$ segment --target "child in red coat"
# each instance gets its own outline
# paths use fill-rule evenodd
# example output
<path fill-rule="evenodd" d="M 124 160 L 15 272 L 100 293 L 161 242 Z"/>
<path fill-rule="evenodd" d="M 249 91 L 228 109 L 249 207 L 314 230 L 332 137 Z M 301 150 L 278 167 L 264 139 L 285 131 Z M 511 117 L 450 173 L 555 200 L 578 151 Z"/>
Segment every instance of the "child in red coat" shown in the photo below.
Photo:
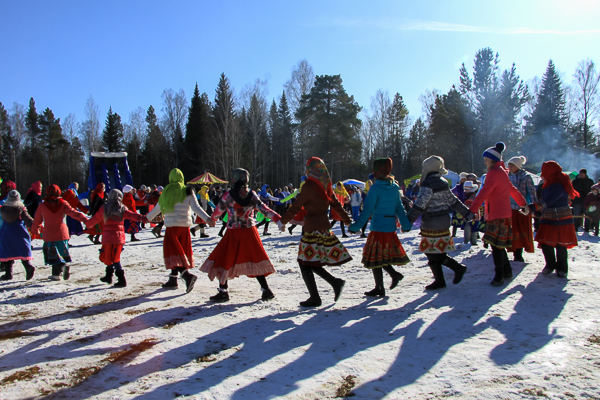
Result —
<path fill-rule="evenodd" d="M 99 211 L 90 219 L 89 225 L 94 225 L 104 220 L 104 225 L 102 235 L 102 246 L 100 252 L 100 259 L 106 266 L 106 274 L 100 281 L 110 284 L 112 283 L 113 272 L 117 276 L 118 280 L 113 287 L 126 287 L 126 281 L 120 261 L 120 256 L 125 243 L 124 219 L 139 222 L 148 222 L 147 217 L 130 211 L 123 204 L 123 193 L 117 189 L 113 189 L 109 192 L 107 204 L 101 207 Z"/>

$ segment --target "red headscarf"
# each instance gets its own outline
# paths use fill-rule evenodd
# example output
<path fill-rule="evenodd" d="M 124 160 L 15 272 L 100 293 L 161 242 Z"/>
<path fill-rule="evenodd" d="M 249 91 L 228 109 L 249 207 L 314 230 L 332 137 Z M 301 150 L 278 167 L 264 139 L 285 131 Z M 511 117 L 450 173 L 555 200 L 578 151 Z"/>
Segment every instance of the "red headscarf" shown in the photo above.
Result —
<path fill-rule="evenodd" d="M 334 197 L 330 176 L 328 172 L 327 168 L 323 160 L 317 157 L 312 157 L 307 161 L 306 168 L 306 172 L 307 180 L 317 183 L 322 190 L 322 195 L 326 200 L 332 201 Z"/>
<path fill-rule="evenodd" d="M 73 208 L 77 208 L 77 207 L 79 200 L 74 191 L 70 189 L 69 189 L 65 191 L 66 192 L 62 195 L 62 199 L 66 202 Z"/>
<path fill-rule="evenodd" d="M 63 200 L 60 198 L 61 194 L 61 188 L 57 185 L 49 185 L 46 190 L 46 197 L 44 198 L 44 202 L 49 210 L 53 213 L 56 213 L 63 203 Z"/>
<path fill-rule="evenodd" d="M 17 189 L 16 184 L 12 181 L 8 180 L 4 180 L 0 185 L 0 200 L 4 200 L 12 190 L 16 190 Z"/>
<path fill-rule="evenodd" d="M 562 172 L 562 168 L 557 162 L 553 161 L 548 161 L 543 163 L 541 170 L 541 175 L 544 180 L 543 188 L 546 188 L 552 184 L 557 183 L 561 183 L 568 195 L 572 198 L 579 197 L 580 195 L 573 187 L 571 181 L 568 176 Z"/>
<path fill-rule="evenodd" d="M 105 192 L 104 189 L 104 184 L 101 182 L 96 185 L 96 189 L 94 190 L 93 191 L 90 198 L 92 202 L 94 200 L 95 196 L 99 196 L 102 199 L 104 199 Z"/>
<path fill-rule="evenodd" d="M 37 181 L 33 183 L 32 183 L 31 187 L 28 190 L 27 194 L 31 193 L 29 192 L 33 192 L 36 194 L 41 196 L 42 192 L 42 185 L 41 181 Z"/>

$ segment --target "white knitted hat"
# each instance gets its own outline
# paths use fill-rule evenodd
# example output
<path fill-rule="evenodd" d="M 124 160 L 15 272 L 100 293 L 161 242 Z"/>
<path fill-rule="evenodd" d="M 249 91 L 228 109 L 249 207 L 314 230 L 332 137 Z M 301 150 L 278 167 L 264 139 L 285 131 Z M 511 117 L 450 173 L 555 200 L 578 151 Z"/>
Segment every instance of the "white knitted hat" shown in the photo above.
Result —
<path fill-rule="evenodd" d="M 422 178 L 424 179 L 429 173 L 436 172 L 440 173 L 442 176 L 447 174 L 448 172 L 444 167 L 444 159 L 438 156 L 433 155 L 424 160 L 422 164 Z"/>
<path fill-rule="evenodd" d="M 522 156 L 514 156 L 516 157 L 512 157 L 508 162 L 508 164 L 512 164 L 521 169 L 524 164 L 526 164 L 526 157 Z"/>
<path fill-rule="evenodd" d="M 18 191 L 14 190 L 11 190 L 7 196 L 4 205 L 6 207 L 19 207 L 23 208 L 24 206 L 23 202 L 21 201 L 21 197 Z"/>

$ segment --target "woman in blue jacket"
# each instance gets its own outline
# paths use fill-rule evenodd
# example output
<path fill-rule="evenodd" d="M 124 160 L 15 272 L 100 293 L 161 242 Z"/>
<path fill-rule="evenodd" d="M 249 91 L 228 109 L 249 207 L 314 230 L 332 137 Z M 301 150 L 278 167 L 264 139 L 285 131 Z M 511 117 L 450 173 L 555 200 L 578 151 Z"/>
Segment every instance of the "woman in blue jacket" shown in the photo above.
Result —
<path fill-rule="evenodd" d="M 399 188 L 390 175 L 392 168 L 392 160 L 388 158 L 374 160 L 373 169 L 375 177 L 375 182 L 370 188 L 367 196 L 364 201 L 363 210 L 358 219 L 348 227 L 350 232 L 356 233 L 365 225 L 372 215 L 372 219 L 369 236 L 363 250 L 362 262 L 365 267 L 372 270 L 376 285 L 374 289 L 364 294 L 368 296 L 385 296 L 385 289 L 383 285 L 383 269 L 389 274 L 392 279 L 390 290 L 395 288 L 403 278 L 402 274 L 394 269 L 391 265 L 405 265 L 410 261 L 396 233 L 396 217 L 400 222 L 403 232 L 409 231 L 411 226 L 402 204 Z"/>

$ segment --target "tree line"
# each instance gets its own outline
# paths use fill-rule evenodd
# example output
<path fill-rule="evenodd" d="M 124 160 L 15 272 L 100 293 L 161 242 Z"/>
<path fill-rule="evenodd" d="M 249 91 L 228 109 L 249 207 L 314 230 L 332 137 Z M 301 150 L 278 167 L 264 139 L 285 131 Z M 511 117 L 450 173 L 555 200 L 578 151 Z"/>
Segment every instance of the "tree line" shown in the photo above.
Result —
<path fill-rule="evenodd" d="M 189 100 L 184 90 L 164 89 L 159 114 L 153 105 L 132 111 L 127 122 L 110 106 L 102 125 L 99 110 L 92 96 L 87 100 L 82 122 L 71 113 L 62 121 L 56 118 L 49 107 L 38 113 L 34 98 L 30 99 L 28 108 L 16 103 L 9 110 L 0 102 L 0 176 L 16 181 L 21 192 L 35 180 L 67 186 L 71 181 L 86 182 L 89 156 L 92 151 L 126 151 L 135 184 L 167 184 L 170 168 L 180 167 L 188 181 L 207 171 L 227 180 L 231 170 L 239 166 L 249 169 L 255 187 L 264 183 L 277 187 L 290 183 L 298 184 L 306 159 L 314 154 L 324 159 L 335 181 L 348 178 L 366 179 L 373 159 L 390 156 L 394 162 L 394 174 L 402 180 L 420 172 L 421 161 L 431 154 L 442 155 L 450 169 L 482 173 L 481 153 L 499 140 L 507 144 L 507 156 L 524 153 L 529 159 L 528 167 L 538 168 L 545 159 L 564 159 L 566 148 L 573 162 L 581 162 L 581 155 L 590 155 L 599 151 L 598 130 L 600 77 L 592 60 L 581 61 L 570 84 L 565 84 L 551 60 L 542 78 L 535 78 L 526 83 L 517 75 L 516 65 L 501 72 L 499 55 L 487 47 L 475 54 L 472 73 L 462 64 L 456 82 L 446 94 L 434 89 L 422 95 L 423 115 L 413 121 L 401 95 L 378 90 L 372 98 L 369 109 L 364 110 L 344 88 L 341 75 L 316 75 L 305 59 L 294 67 L 290 78 L 277 98 L 268 100 L 268 83 L 260 80 L 246 86 L 236 95 L 227 76 L 221 73 L 212 99 L 196 85 Z"/>

